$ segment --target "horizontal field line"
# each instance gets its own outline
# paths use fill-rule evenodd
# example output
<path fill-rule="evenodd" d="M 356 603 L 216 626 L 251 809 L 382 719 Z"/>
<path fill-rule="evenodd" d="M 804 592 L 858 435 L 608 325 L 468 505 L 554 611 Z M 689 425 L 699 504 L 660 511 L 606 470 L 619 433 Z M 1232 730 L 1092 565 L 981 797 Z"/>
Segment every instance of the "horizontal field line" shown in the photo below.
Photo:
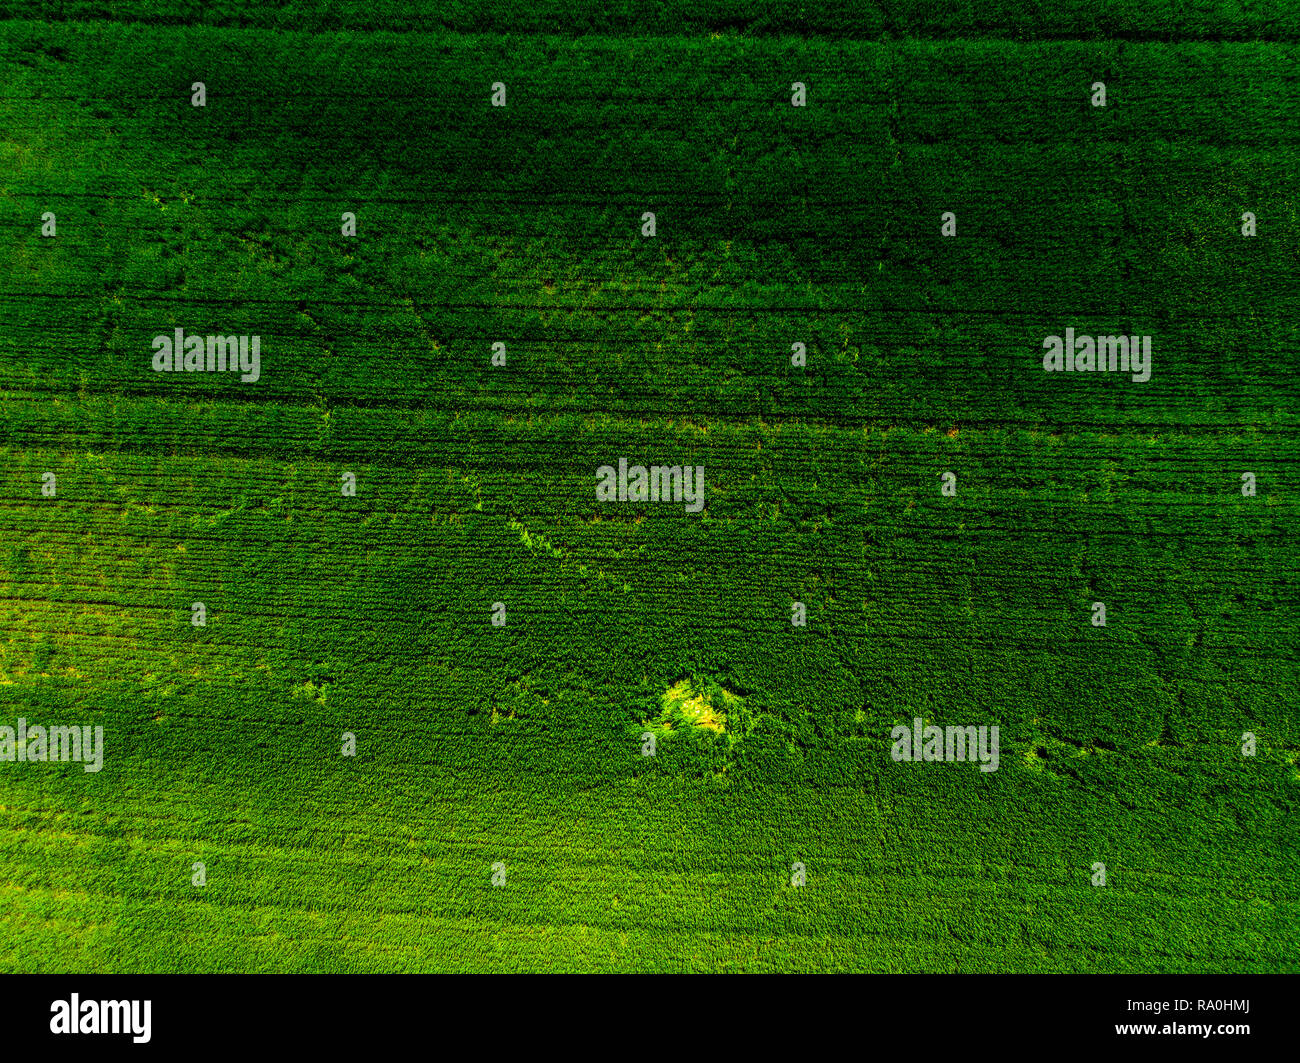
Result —
<path fill-rule="evenodd" d="M 502 227 L 476 229 L 472 239 L 479 244 L 489 243 L 486 238 L 499 238 L 502 242 L 527 240 L 557 244 L 579 244 L 585 247 L 598 244 L 643 248 L 647 254 L 657 254 L 661 249 L 680 254 L 691 248 L 715 241 L 742 246 L 789 245 L 816 241 L 817 246 L 811 250 L 824 251 L 848 248 L 856 251 L 865 245 L 871 253 L 879 250 L 881 234 L 878 230 L 860 233 L 837 235 L 829 231 L 811 230 L 768 236 L 758 235 L 745 231 L 732 233 L 683 232 L 677 235 L 656 238 L 659 242 L 652 246 L 637 231 L 637 222 L 629 220 L 627 233 L 611 232 L 604 226 L 597 230 L 592 220 L 593 231 L 560 234 L 561 239 L 547 229 L 513 230 Z M 1151 248 L 1139 243 L 1129 243 L 1135 251 L 1146 252 Z M 865 260 L 871 264 L 881 261 L 882 255 L 872 253 Z M 476 247 L 469 243 L 465 253 L 472 253 Z M 276 231 L 272 226 L 266 234 L 274 237 Z M 1005 242 L 1012 245 L 1016 238 L 1010 237 Z M 249 232 L 249 238 L 263 235 Z M 1225 244 L 1229 240 L 1224 232 Z M 1164 244 L 1176 242 L 1168 239 Z"/>
<path fill-rule="evenodd" d="M 1037 136 L 1026 136 L 1022 128 L 986 135 L 955 136 L 946 132 L 910 137 L 895 137 L 891 145 L 896 148 L 934 145 L 946 147 L 951 145 L 1058 146 L 1059 130 L 1043 131 Z M 511 131 L 516 134 L 513 140 L 503 136 L 477 136 L 465 134 L 460 126 L 426 126 L 426 133 L 447 133 L 447 138 L 421 138 L 439 144 L 506 146 L 516 141 L 529 142 L 535 130 L 525 127 Z M 1196 125 L 1197 133 L 1187 132 L 1171 143 L 1220 148 L 1257 148 L 1261 143 L 1241 130 L 1241 122 L 1224 122 L 1236 132 L 1231 138 Z M 323 135 L 332 143 L 393 145 L 392 137 L 379 132 L 344 133 L 332 130 Z M 1131 135 L 1096 136 L 1088 139 L 1088 146 L 1101 147 L 1146 145 L 1152 143 L 1150 136 L 1135 130 Z M 845 133 L 837 128 L 823 131 L 800 131 L 797 142 L 819 144 L 834 140 L 843 141 Z M 205 150 L 205 159 L 220 147 L 224 150 L 230 141 L 213 133 L 211 140 L 195 141 L 190 147 Z M 647 138 L 654 133 L 672 132 L 681 135 L 683 131 L 671 121 L 637 128 Z M 598 128 L 603 132 L 608 130 L 603 119 L 578 119 L 574 117 L 564 129 Z M 1287 139 L 1265 134 L 1269 148 L 1300 147 L 1300 139 Z M 318 155 L 304 142 L 301 156 L 285 155 L 279 161 L 315 159 Z M 301 132 L 301 127 L 281 125 L 275 127 L 283 139 Z M 10 130 L 47 132 L 45 124 L 23 128 L 9 123 Z M 386 157 L 395 153 L 376 152 L 376 157 Z M 959 124 L 962 129 L 970 128 L 968 120 Z M 148 135 L 141 130 L 141 140 L 148 142 Z M 961 115 L 953 114 L 952 121 L 958 123 Z M 409 153 L 395 157 L 410 158 Z"/>
<path fill-rule="evenodd" d="M 215 202 L 249 205 L 251 197 L 258 194 L 280 201 L 274 205 L 282 209 L 285 200 L 293 202 L 334 202 L 341 197 L 361 198 L 366 204 L 433 205 L 444 202 L 493 203 L 509 206 L 519 198 L 539 194 L 538 188 L 477 192 L 463 199 L 454 199 L 435 194 L 411 198 L 377 195 L 355 188 L 326 191 L 317 195 L 304 194 L 301 188 L 265 189 L 261 186 L 236 186 L 230 195 L 191 195 L 194 206 Z M 596 190 L 596 194 L 605 197 L 672 199 L 713 197 L 745 200 L 746 190 L 691 190 L 629 189 Z M 141 198 L 151 190 L 138 186 L 107 191 L 61 191 L 50 189 L 5 189 L 5 197 L 30 196 L 87 199 Z M 1078 203 L 1081 193 L 1041 189 L 1036 192 L 1035 202 L 1056 205 Z M 816 193 L 790 192 L 788 197 L 836 203 L 859 202 L 857 197 Z M 1014 200 L 1009 192 L 1005 202 L 1008 209 L 1023 210 L 1023 200 Z M 580 194 L 575 192 L 557 192 L 546 195 L 563 196 Z M 180 199 L 179 193 L 171 192 L 173 199 Z M 1129 198 L 1128 203 L 1145 201 Z"/>
<path fill-rule="evenodd" d="M 1014 316 L 1047 316 L 1054 313 L 1093 316 L 1124 316 L 1113 308 L 1106 310 L 1055 309 L 1039 310 L 984 309 L 926 309 L 884 306 L 878 308 L 805 305 L 790 306 L 746 304 L 665 306 L 661 303 L 611 303 L 595 305 L 573 305 L 540 303 L 452 302 L 436 300 L 406 299 L 391 302 L 354 299 L 327 299 L 311 296 L 288 296 L 272 298 L 245 296 L 224 297 L 191 295 L 170 297 L 161 295 L 166 289 L 144 289 L 137 292 L 105 290 L 95 293 L 39 291 L 17 291 L 8 289 L 0 292 L 0 300 L 53 299 L 108 302 L 124 300 L 182 305 L 289 305 L 305 310 L 315 306 L 334 306 L 389 309 L 434 308 L 441 310 L 570 311 L 592 314 L 629 311 L 652 311 L 686 315 L 723 313 L 742 315 L 759 313 L 820 314 L 924 314 L 932 316 L 986 315 L 995 317 Z M 1241 319 L 1243 310 L 1191 313 L 1159 308 L 1151 310 L 1133 310 L 1122 312 L 1131 317 L 1185 317 L 1195 320 L 1206 318 Z M 41 324 L 40 330 L 62 327 Z"/>
<path fill-rule="evenodd" d="M 817 80 L 814 75 L 770 74 L 774 88 L 769 96 L 760 91 L 742 94 L 689 91 L 622 94 L 616 93 L 557 93 L 550 91 L 551 83 L 535 76 L 513 82 L 510 92 L 517 107 L 521 97 L 528 106 L 574 103 L 736 103 L 775 104 L 791 112 L 789 85 L 800 75 L 813 78 L 809 83 L 831 87 L 832 99 L 807 110 L 820 114 L 823 107 L 832 107 L 837 118 L 845 107 L 887 105 L 896 100 L 921 103 L 1082 103 L 1088 99 L 1088 92 L 1069 91 L 1058 79 L 1059 95 L 1051 92 L 1020 94 L 991 90 L 982 82 L 971 83 L 968 95 L 957 95 L 938 87 L 954 85 L 953 73 L 984 77 L 984 71 L 972 67 L 938 72 L 923 67 L 909 73 L 933 76 L 937 87 L 928 94 L 912 90 L 924 82 L 905 82 L 893 90 L 862 94 L 845 93 L 844 84 L 833 72 L 827 80 Z M 417 100 L 428 103 L 481 104 L 483 113 L 512 110 L 492 107 L 477 82 L 458 91 L 439 90 L 404 93 L 389 91 L 365 91 L 364 83 L 355 90 L 344 88 L 328 91 L 278 91 L 230 92 L 209 90 L 207 99 L 267 102 L 328 99 L 385 103 L 397 100 Z M 85 94 L 0 95 L 0 102 L 45 102 L 118 103 L 124 101 L 144 101 L 175 104 L 184 114 L 192 110 L 189 90 L 180 85 L 176 92 Z M 1186 82 L 1170 77 L 1167 94 L 1136 95 L 1126 89 L 1124 102 L 1175 101 L 1183 98 L 1178 91 Z M 1250 77 L 1252 87 L 1275 82 L 1300 82 L 1300 76 L 1281 67 L 1267 72 L 1263 78 Z M 744 79 L 756 87 L 762 83 L 753 76 Z M 432 66 L 429 73 L 441 72 L 442 67 Z"/>
<path fill-rule="evenodd" d="M 1274 20 L 1253 20 L 1237 34 L 1202 32 L 1187 36 L 1156 29 L 1122 29 L 1085 35 L 1069 31 L 1041 29 L 1026 34 L 1024 27 L 1007 27 L 1006 34 L 988 31 L 969 33 L 973 26 L 957 26 L 943 32 L 918 32 L 910 28 L 902 38 L 893 38 L 883 26 L 880 35 L 870 37 L 820 28 L 811 31 L 803 19 L 798 26 L 782 27 L 780 32 L 764 31 L 756 18 L 745 22 L 742 32 L 724 38 L 730 43 L 741 41 L 769 44 L 807 43 L 858 44 L 897 50 L 912 43 L 923 44 L 996 43 L 1021 46 L 1043 43 L 1096 45 L 1117 42 L 1170 45 L 1221 44 L 1227 45 L 1292 44 L 1300 42 L 1300 35 L 1260 33 L 1261 27 Z M 406 40 L 452 38 L 469 41 L 507 36 L 499 31 L 468 31 L 441 24 L 431 27 L 424 18 L 410 24 L 379 20 L 351 20 L 326 30 L 307 19 L 289 26 L 214 23 L 200 27 L 210 32 L 221 31 L 231 36 L 264 36 L 276 39 L 310 31 L 327 37 L 360 34 L 390 36 L 399 32 Z M 510 29 L 510 35 L 533 39 L 555 38 L 573 44 L 583 38 L 623 46 L 640 36 L 654 42 L 688 40 L 678 26 L 656 32 L 641 27 L 625 32 L 604 32 L 576 35 L 555 31 L 556 19 L 544 19 L 545 30 Z M 151 29 L 174 32 L 188 27 L 177 19 L 129 19 L 80 15 L 75 19 L 47 14 L 41 21 L 11 16 L 0 19 L 0 24 L 37 25 L 90 24 Z M 707 19 L 686 23 L 696 34 L 716 31 L 718 23 Z M 725 34 L 738 30 L 734 20 L 720 25 Z"/>
<path fill-rule="evenodd" d="M 256 400 L 231 401 L 223 394 L 196 391 L 192 397 L 230 407 L 282 408 L 287 405 L 300 410 L 365 412 L 370 411 L 455 414 L 530 414 L 536 418 L 607 418 L 616 413 L 615 424 L 628 424 L 647 416 L 691 424 L 701 420 L 736 427 L 753 427 L 756 419 L 761 418 L 765 427 L 775 430 L 790 425 L 845 429 L 856 434 L 868 431 L 941 429 L 949 420 L 892 420 L 885 424 L 864 414 L 835 416 L 826 414 L 812 416 L 792 409 L 788 414 L 758 411 L 735 414 L 720 410 L 635 408 L 611 411 L 608 407 L 563 407 L 553 410 L 485 402 L 471 408 L 399 401 L 335 404 L 328 407 L 285 401 L 299 393 L 291 392 Z M 1276 435 L 1293 444 L 1297 428 L 1289 423 L 1261 428 L 1253 421 L 1191 423 L 1183 421 L 1139 421 L 1117 424 L 1126 432 L 1190 439 L 1219 439 L 1226 429 L 1251 432 L 1264 440 Z M 1114 435 L 1117 421 L 1064 421 L 1057 419 L 1011 421 L 958 416 L 957 420 L 969 431 L 1026 431 L 1048 436 L 1090 431 L 1103 435 Z M 178 447 L 170 457 L 202 457 L 210 454 L 264 461 L 276 452 L 269 441 L 266 449 L 252 450 L 230 445 Z M 146 389 L 123 389 L 109 398 L 178 400 L 176 395 Z M 156 449 L 127 438 L 115 437 L 110 452 L 156 454 Z M 385 461 L 392 468 L 421 468 L 427 463 L 422 453 L 402 462 L 389 454 Z M 99 439 L 101 448 L 105 446 L 101 431 L 73 430 L 62 434 L 78 439 L 88 436 Z M 339 444 L 326 441 L 314 445 L 323 452 L 337 452 Z M 59 389 L 42 394 L 77 397 L 76 391 Z M 1272 457 L 1268 460 L 1284 465 L 1300 459 Z M 1239 439 L 1237 446 L 1257 444 Z M 0 435 L 12 443 L 15 436 Z"/>

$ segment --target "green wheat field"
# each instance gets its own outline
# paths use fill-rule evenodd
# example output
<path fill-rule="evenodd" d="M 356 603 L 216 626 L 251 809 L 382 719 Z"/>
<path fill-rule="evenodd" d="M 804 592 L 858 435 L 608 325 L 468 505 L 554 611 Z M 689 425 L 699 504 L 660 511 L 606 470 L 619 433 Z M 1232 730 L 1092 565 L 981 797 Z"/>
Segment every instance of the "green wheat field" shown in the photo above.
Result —
<path fill-rule="evenodd" d="M 1300 971 L 1300 9 L 1291 4 L 1075 2 L 835 3 L 798 8 L 716 0 L 360 4 L 9 0 L 0 19 L 0 722 L 0 911 L 0 972 L 1251 972 Z M 703 504 L 597 500 L 598 468 L 620 465 L 703 467 Z M 1045 339 L 1150 335 L 1150 374 L 1044 371 Z M 258 373 L 155 370 L 155 336 L 259 336 Z M 998 726 L 999 763 L 898 761 L 893 728 Z M 102 727 L 102 763 L 42 759 L 34 727 Z"/>

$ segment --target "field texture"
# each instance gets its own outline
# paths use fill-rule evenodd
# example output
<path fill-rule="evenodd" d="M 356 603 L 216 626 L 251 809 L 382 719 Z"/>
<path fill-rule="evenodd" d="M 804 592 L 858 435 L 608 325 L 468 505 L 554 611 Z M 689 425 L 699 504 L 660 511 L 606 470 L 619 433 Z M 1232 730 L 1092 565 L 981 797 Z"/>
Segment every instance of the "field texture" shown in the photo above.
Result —
<path fill-rule="evenodd" d="M 752 3 L 569 4 L 376 2 L 359 5 L 8 1 L 0 25 L 0 725 L 0 901 L 0 971 L 1300 971 L 1300 9 L 1293 4 L 1160 3 L 818 4 L 816 13 Z M 1150 374 L 1044 370 L 1045 339 L 1150 335 Z M 155 336 L 259 336 L 258 373 L 155 370 Z M 598 500 L 599 468 L 703 466 L 703 504 Z M 997 771 L 969 762 L 897 760 L 898 730 L 920 725 L 999 728 Z M 102 764 L 44 759 L 23 727 L 103 727 Z"/>

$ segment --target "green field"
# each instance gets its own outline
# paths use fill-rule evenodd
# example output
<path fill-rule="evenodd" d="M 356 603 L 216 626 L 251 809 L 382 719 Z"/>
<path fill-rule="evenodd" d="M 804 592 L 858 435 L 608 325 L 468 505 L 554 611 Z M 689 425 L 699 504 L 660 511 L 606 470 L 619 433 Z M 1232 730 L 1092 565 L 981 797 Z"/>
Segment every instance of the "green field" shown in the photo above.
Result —
<path fill-rule="evenodd" d="M 314 4 L 11 2 L 0 25 L 0 681 L 0 725 L 103 726 L 103 766 L 0 760 L 0 972 L 503 971 L 1300 972 L 1300 11 L 1293 5 L 1059 3 L 1055 12 L 1008 0 L 942 16 L 919 4 L 825 4 L 809 15 L 734 2 L 623 4 L 576 14 L 561 4 L 376 2 L 335 17 Z M 894 761 L 890 729 L 918 718 L 937 725 L 998 725 L 1000 768 Z M 1043 372 L 1045 336 L 1151 334 L 1152 375 Z M 704 466 L 705 505 L 596 501 L 597 467 L 628 464 Z M 260 376 L 153 371 L 154 336 L 260 335 Z"/>

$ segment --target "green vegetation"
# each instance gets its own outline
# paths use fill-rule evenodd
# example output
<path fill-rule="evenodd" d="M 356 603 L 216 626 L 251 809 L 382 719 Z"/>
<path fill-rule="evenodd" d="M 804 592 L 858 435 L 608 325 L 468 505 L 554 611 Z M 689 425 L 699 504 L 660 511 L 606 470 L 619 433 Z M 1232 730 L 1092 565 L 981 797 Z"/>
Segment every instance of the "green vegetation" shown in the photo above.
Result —
<path fill-rule="evenodd" d="M 1057 21 L 1009 0 L 951 17 L 918 5 L 834 4 L 751 19 L 738 4 L 616 5 L 560 25 L 562 4 L 453 3 L 426 21 L 414 0 L 379 0 L 332 24 L 325 5 L 212 3 L 188 26 L 189 4 L 16 1 L 0 33 L 0 722 L 103 725 L 105 765 L 0 763 L 0 971 L 1300 971 L 1299 552 L 1297 16 L 1211 3 L 1176 21 L 1163 5 L 1064 3 Z M 1154 335 L 1152 380 L 1042 372 L 1042 338 L 1065 330 Z M 152 371 L 150 341 L 174 330 L 261 336 L 261 379 Z M 939 724 L 998 724 L 1001 768 L 893 762 L 889 729 L 917 717 Z M 595 469 L 619 460 L 705 467 L 706 508 L 595 501 Z M 1088 105 L 1093 81 L 1108 83 L 1108 106 Z"/>

